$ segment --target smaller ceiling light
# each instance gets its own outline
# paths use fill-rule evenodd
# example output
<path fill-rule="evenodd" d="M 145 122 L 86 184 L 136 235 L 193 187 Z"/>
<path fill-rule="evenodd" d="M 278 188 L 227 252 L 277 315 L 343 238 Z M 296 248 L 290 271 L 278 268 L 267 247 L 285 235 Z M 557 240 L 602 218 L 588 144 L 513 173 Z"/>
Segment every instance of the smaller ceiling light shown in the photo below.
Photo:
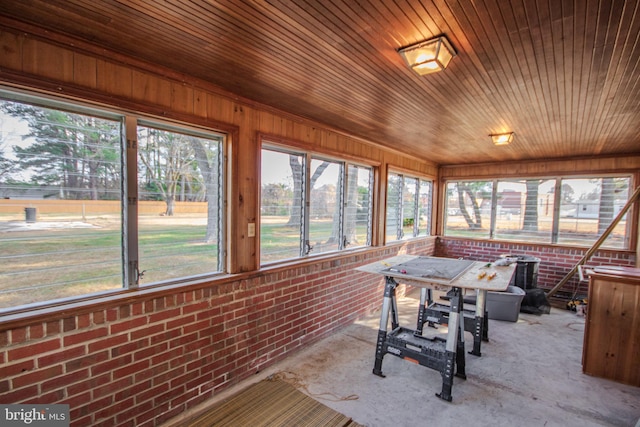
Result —
<path fill-rule="evenodd" d="M 499 146 L 506 145 L 510 144 L 513 140 L 514 136 L 514 132 L 508 132 L 510 133 L 494 134 L 489 135 L 492 139 L 494 145 Z"/>
<path fill-rule="evenodd" d="M 398 51 L 409 67 L 419 75 L 424 75 L 443 70 L 446 68 L 452 58 L 457 54 L 445 36 L 438 36 L 440 37 L 425 41 L 403 48 Z"/>

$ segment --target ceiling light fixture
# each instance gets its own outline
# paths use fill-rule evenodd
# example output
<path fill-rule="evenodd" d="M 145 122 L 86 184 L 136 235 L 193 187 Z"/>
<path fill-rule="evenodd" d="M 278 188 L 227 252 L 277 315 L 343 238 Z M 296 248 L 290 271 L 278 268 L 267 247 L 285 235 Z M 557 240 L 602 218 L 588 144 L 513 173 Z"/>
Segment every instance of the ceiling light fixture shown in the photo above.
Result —
<path fill-rule="evenodd" d="M 514 136 L 514 132 L 510 132 L 506 133 L 498 134 L 493 134 L 489 135 L 492 139 L 494 145 L 498 146 L 505 145 L 509 145 L 513 140 Z"/>
<path fill-rule="evenodd" d="M 457 54 L 445 36 L 439 36 L 439 37 L 425 41 L 403 48 L 398 51 L 409 67 L 419 75 L 424 75 L 443 70 L 445 69 L 451 60 Z"/>

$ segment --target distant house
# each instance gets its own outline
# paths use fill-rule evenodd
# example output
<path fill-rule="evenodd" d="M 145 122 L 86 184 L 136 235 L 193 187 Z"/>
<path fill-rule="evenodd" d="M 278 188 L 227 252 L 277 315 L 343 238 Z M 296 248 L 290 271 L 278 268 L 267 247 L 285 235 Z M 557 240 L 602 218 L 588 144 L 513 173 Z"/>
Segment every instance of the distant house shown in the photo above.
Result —
<path fill-rule="evenodd" d="M 498 209 L 500 213 L 509 214 L 520 214 L 522 205 L 523 204 L 522 197 L 522 193 L 517 191 L 511 190 L 505 190 L 500 193 L 498 201 Z"/>

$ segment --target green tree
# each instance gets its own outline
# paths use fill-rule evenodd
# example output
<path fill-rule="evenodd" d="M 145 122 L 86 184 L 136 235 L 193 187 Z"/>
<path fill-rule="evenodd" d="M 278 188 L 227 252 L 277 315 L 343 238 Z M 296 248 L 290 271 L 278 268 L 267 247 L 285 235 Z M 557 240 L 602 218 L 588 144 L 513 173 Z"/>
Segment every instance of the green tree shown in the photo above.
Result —
<path fill-rule="evenodd" d="M 17 172 L 18 169 L 16 161 L 9 158 L 5 155 L 6 146 L 1 139 L 0 142 L 0 196 L 4 197 L 9 195 L 12 193 L 7 193 L 9 185 L 14 183 L 11 177 L 14 172 Z"/>
<path fill-rule="evenodd" d="M 47 185 L 59 187 L 61 196 L 68 199 L 88 199 L 97 200 L 100 196 L 100 190 L 119 189 L 119 174 L 113 160 L 117 159 L 119 151 L 119 123 L 89 116 L 44 108 L 15 102 L 3 101 L 0 105 L 2 111 L 27 123 L 30 131 L 23 136 L 23 140 L 34 139 L 28 146 L 13 146 L 19 168 L 29 171 L 31 182 L 36 185 Z"/>
<path fill-rule="evenodd" d="M 285 184 L 281 183 L 270 183 L 262 186 L 261 197 L 262 214 L 267 215 L 287 215 L 292 204 L 290 203 L 292 190 Z"/>
<path fill-rule="evenodd" d="M 8 158 L 5 154 L 6 147 L 4 143 L 0 140 L 0 183 L 7 182 L 7 181 L 13 173 L 17 171 L 17 165 L 15 161 Z"/>
<path fill-rule="evenodd" d="M 188 136 L 163 130 L 140 127 L 138 137 L 139 145 L 138 156 L 145 167 L 142 172 L 146 180 L 155 183 L 157 188 L 166 204 L 165 216 L 174 216 L 175 202 L 180 190 L 180 186 L 183 176 L 191 176 L 192 168 L 195 162 L 193 147 Z"/>
<path fill-rule="evenodd" d="M 142 186 L 149 190 L 149 194 L 145 194 L 143 198 L 164 200 L 166 204 L 165 215 L 172 217 L 175 213 L 175 202 L 180 201 L 207 201 L 207 224 L 205 240 L 209 244 L 218 240 L 220 215 L 218 199 L 221 191 L 220 170 L 221 155 L 219 138 L 201 138 L 196 136 L 147 127 L 138 127 L 138 155 L 141 161 L 139 180 Z"/>

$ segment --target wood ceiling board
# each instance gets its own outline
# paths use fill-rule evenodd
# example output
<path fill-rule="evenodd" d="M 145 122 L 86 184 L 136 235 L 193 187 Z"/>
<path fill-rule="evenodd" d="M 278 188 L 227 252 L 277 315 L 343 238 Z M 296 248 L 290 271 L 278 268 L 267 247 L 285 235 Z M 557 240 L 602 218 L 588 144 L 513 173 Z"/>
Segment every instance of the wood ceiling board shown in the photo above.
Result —
<path fill-rule="evenodd" d="M 28 0 L 0 3 L 0 15 L 94 43 L 100 47 L 202 79 L 241 96 L 317 121 L 362 138 L 442 164 L 553 158 L 573 156 L 637 153 L 640 123 L 639 46 L 640 19 L 637 0 L 483 0 L 361 0 L 357 2 L 346 0 L 217 1 L 143 0 L 136 1 Z M 397 52 L 399 48 L 438 34 L 446 34 L 458 52 L 446 72 L 420 77 L 407 68 Z M 493 148 L 487 134 L 504 130 L 514 130 L 517 138 L 511 147 Z"/>

